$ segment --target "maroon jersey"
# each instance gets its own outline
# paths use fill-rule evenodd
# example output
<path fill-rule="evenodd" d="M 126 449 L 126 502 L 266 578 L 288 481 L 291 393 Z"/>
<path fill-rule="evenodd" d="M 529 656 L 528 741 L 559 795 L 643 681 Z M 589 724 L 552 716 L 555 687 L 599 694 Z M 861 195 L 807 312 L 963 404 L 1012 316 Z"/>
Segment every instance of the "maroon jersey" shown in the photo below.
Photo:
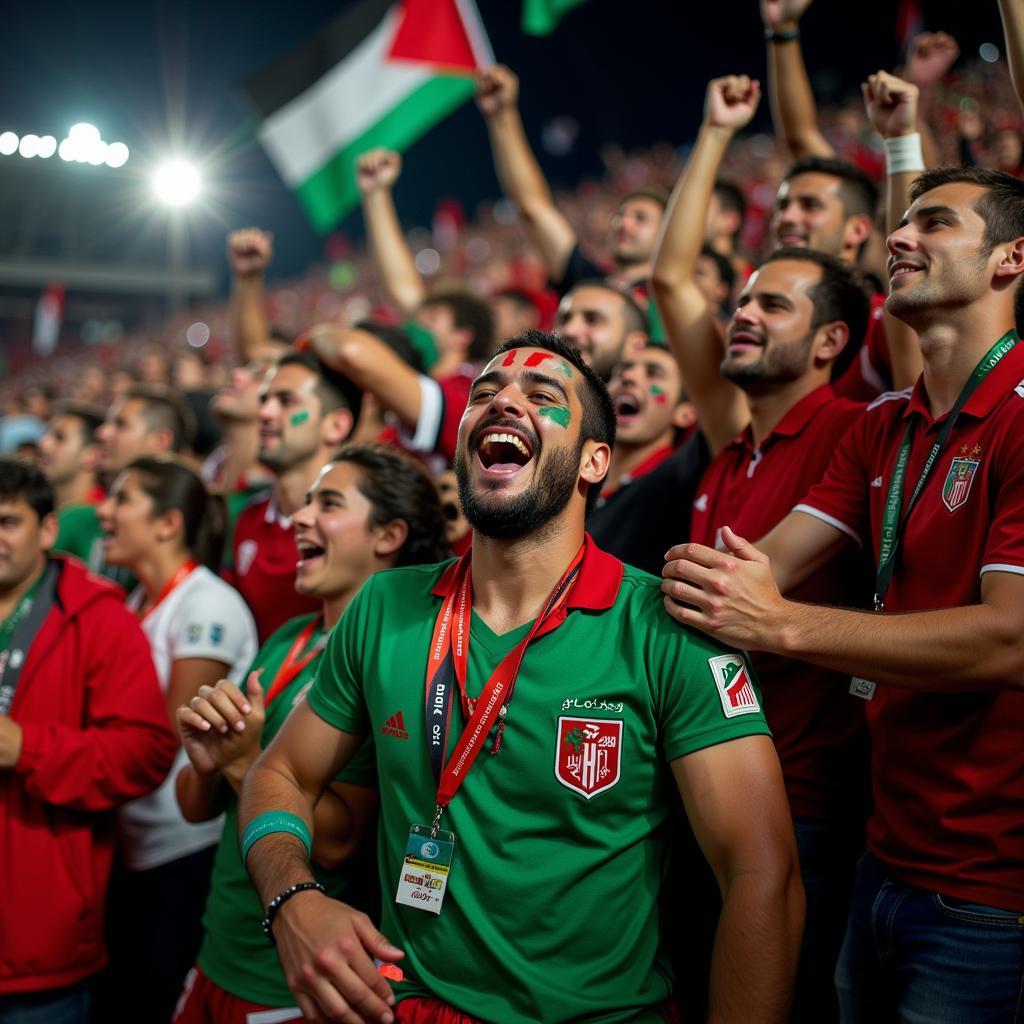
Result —
<path fill-rule="evenodd" d="M 322 605 L 318 599 L 299 594 L 295 589 L 295 573 L 297 554 L 291 520 L 280 515 L 272 495 L 255 498 L 240 514 L 235 526 L 231 552 L 231 564 L 222 574 L 239 592 L 251 610 L 256 624 L 260 644 L 290 618 L 318 611 Z"/>
<path fill-rule="evenodd" d="M 873 746 L 874 811 L 869 822 L 869 847 L 898 879 L 966 901 L 1024 912 L 1024 692 L 1007 688 L 988 692 L 926 693 L 879 683 L 866 709 Z M 979 604 L 982 576 L 990 572 L 1024 573 L 1024 346 L 1017 345 L 996 365 L 968 400 L 906 525 L 894 578 L 885 597 L 886 614 Z M 797 507 L 860 539 L 877 560 L 882 514 L 900 442 L 911 418 L 916 420 L 903 499 L 908 501 L 944 418 L 932 420 L 921 380 L 914 389 L 881 397 L 844 438 L 824 478 Z"/>
<path fill-rule="evenodd" d="M 839 439 L 863 413 L 864 405 L 837 398 L 827 385 L 812 392 L 794 405 L 761 444 L 754 448 L 750 427 L 713 459 L 699 486 L 691 517 L 691 541 L 720 547 L 719 530 L 726 525 L 754 543 L 789 513 L 795 503 L 823 476 Z M 767 654 L 752 655 L 762 686 L 764 711 L 777 746 L 793 815 L 820 821 L 842 812 L 850 788 L 856 784 L 850 752 L 863 728 L 864 702 L 850 694 L 850 678 L 801 662 Z M 789 595 L 797 601 L 851 605 L 867 595 L 856 555 L 832 561 Z"/>

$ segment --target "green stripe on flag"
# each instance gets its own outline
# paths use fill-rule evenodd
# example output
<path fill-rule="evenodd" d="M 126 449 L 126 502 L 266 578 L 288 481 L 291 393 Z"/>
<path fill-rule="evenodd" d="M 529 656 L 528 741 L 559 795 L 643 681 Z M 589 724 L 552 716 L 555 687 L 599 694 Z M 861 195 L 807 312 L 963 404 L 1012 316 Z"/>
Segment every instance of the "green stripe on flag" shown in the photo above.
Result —
<path fill-rule="evenodd" d="M 330 230 L 360 203 L 355 167 L 357 157 L 368 150 L 379 147 L 404 151 L 447 115 L 474 95 L 475 85 L 472 78 L 461 76 L 439 76 L 430 80 L 407 97 L 364 133 L 350 141 L 308 179 L 295 189 L 298 200 L 316 229 L 322 233 Z"/>
<path fill-rule="evenodd" d="M 550 34 L 556 27 L 565 13 L 582 3 L 584 0 L 523 0 L 521 27 L 524 33 L 537 36 Z"/>

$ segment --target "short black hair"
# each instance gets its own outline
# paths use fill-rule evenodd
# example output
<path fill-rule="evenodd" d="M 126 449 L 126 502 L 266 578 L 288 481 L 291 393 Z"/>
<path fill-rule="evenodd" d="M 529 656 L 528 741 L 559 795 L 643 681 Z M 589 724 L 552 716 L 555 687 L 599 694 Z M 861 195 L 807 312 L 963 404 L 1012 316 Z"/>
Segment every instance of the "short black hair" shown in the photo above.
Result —
<path fill-rule="evenodd" d="M 344 445 L 332 457 L 330 463 L 348 462 L 362 470 L 355 485 L 371 505 L 369 523 L 371 527 L 383 525 L 397 519 L 404 521 L 408 529 L 406 540 L 395 556 L 395 567 L 439 562 L 451 556 L 445 529 L 445 518 L 438 493 L 432 479 L 422 464 L 395 447 L 381 444 L 353 444 Z"/>
<path fill-rule="evenodd" d="M 808 155 L 798 159 L 788 169 L 783 180 L 787 182 L 798 175 L 806 173 L 818 173 L 840 179 L 839 197 L 846 216 L 866 215 L 874 220 L 877 213 L 880 193 L 877 183 L 864 171 L 850 162 L 838 157 L 827 157 Z"/>
<path fill-rule="evenodd" d="M 105 420 L 105 414 L 101 408 L 83 402 L 63 401 L 55 406 L 54 417 L 61 416 L 76 418 L 80 422 L 82 440 L 84 444 L 91 444 L 96 442 L 96 432 Z"/>
<path fill-rule="evenodd" d="M 737 213 L 739 217 L 739 222 L 731 237 L 735 239 L 742 229 L 747 210 L 747 203 L 743 191 L 735 182 L 722 178 L 717 178 L 714 183 L 713 194 L 717 197 L 720 208 L 724 210 Z"/>
<path fill-rule="evenodd" d="M 495 330 L 493 315 L 487 302 L 475 295 L 455 289 L 430 292 L 421 304 L 421 308 L 442 305 L 451 310 L 454 326 L 459 329 L 469 329 L 472 335 L 467 354 L 471 362 L 481 362 L 490 358 L 494 346 Z"/>
<path fill-rule="evenodd" d="M 784 260 L 811 263 L 821 268 L 821 279 L 807 292 L 813 304 L 812 331 L 823 324 L 839 321 L 847 324 L 849 332 L 847 344 L 831 365 L 831 381 L 839 379 L 856 357 L 863 343 L 870 317 L 871 291 L 861 271 L 835 256 L 818 251 L 799 247 L 783 247 L 772 252 L 760 265 Z"/>
<path fill-rule="evenodd" d="M 348 377 L 328 367 L 310 350 L 291 350 L 280 356 L 273 364 L 275 369 L 290 365 L 298 366 L 307 370 L 318 379 L 314 390 L 320 402 L 322 415 L 340 408 L 350 410 L 354 422 L 358 421 L 362 403 L 362 392 Z"/>
<path fill-rule="evenodd" d="M 633 199 L 647 199 L 659 205 L 663 213 L 667 207 L 670 196 L 669 192 L 657 186 L 642 186 L 631 190 L 619 198 L 617 208 L 621 207 L 624 203 Z"/>
<path fill-rule="evenodd" d="M 729 258 L 718 252 L 709 245 L 702 246 L 700 255 L 711 260 L 715 265 L 720 278 L 727 287 L 728 295 L 723 305 L 727 304 L 735 286 L 736 275 L 734 266 Z"/>
<path fill-rule="evenodd" d="M 948 166 L 926 171 L 915 179 L 910 188 L 910 196 L 912 203 L 929 191 L 947 184 L 964 183 L 978 186 L 986 190 L 972 205 L 985 224 L 981 257 L 988 259 L 996 245 L 1024 237 L 1024 182 L 1005 172 L 970 166 Z M 1024 328 L 1024 274 L 1015 287 L 1015 318 L 1018 329 Z"/>
<path fill-rule="evenodd" d="M 613 404 L 605 384 L 584 360 L 579 350 L 564 340 L 561 336 L 536 329 L 531 329 L 504 342 L 494 355 L 499 355 L 516 348 L 540 348 L 551 352 L 572 365 L 581 374 L 586 386 L 578 389 L 583 411 L 581 422 L 580 441 L 593 440 L 614 446 L 616 430 L 616 416 Z M 591 486 L 588 491 L 585 508 L 588 513 L 595 505 L 600 494 L 600 486 Z"/>
<path fill-rule="evenodd" d="M 144 406 L 144 415 L 151 430 L 166 429 L 171 432 L 173 451 L 180 451 L 190 447 L 195 438 L 196 426 L 194 415 L 181 396 L 174 390 L 166 385 L 147 383 L 136 383 L 125 390 L 123 396 L 124 400 L 133 399 L 142 402 Z"/>
<path fill-rule="evenodd" d="M 576 282 L 572 286 L 565 294 L 571 294 L 582 287 L 597 288 L 613 293 L 622 300 L 624 307 L 623 312 L 626 332 L 630 333 L 639 331 L 650 336 L 650 321 L 648 316 L 634 297 L 628 292 L 612 284 L 608 280 L 600 278 L 586 278 Z"/>
<path fill-rule="evenodd" d="M 34 462 L 15 456 L 0 456 L 0 500 L 11 501 L 22 499 L 31 507 L 41 521 L 47 516 L 53 513 L 55 506 L 55 495 L 51 483 Z"/>

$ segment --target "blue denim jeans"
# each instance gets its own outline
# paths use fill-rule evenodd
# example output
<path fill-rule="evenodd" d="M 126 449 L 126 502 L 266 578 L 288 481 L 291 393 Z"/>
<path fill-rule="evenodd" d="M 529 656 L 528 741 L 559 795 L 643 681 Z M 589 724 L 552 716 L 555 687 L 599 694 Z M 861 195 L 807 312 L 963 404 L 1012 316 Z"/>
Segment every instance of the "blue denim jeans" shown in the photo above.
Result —
<path fill-rule="evenodd" d="M 88 983 L 81 984 L 60 990 L 0 996 L 0 1024 L 88 1024 L 90 1005 L 90 992 Z"/>
<path fill-rule="evenodd" d="M 868 853 L 859 866 L 850 919 L 836 974 L 842 1024 L 1024 1024 L 1024 914 L 965 902 L 902 883 L 889 875 L 879 861 Z"/>

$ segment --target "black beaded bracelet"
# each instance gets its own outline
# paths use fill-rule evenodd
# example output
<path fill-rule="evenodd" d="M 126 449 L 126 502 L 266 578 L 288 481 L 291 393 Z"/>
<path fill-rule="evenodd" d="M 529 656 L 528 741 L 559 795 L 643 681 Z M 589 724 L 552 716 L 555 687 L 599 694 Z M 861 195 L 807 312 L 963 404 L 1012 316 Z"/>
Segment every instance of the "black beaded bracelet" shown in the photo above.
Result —
<path fill-rule="evenodd" d="M 790 30 L 776 31 L 766 28 L 764 35 L 765 40 L 770 43 L 779 43 L 792 41 L 800 38 L 800 31 L 798 27 Z"/>
<path fill-rule="evenodd" d="M 295 895 L 303 891 L 314 890 L 326 894 L 325 888 L 321 883 L 313 881 L 295 884 L 285 889 L 268 904 L 266 914 L 261 923 L 264 933 L 271 944 L 276 944 L 272 931 L 273 920 L 282 905 Z"/>

